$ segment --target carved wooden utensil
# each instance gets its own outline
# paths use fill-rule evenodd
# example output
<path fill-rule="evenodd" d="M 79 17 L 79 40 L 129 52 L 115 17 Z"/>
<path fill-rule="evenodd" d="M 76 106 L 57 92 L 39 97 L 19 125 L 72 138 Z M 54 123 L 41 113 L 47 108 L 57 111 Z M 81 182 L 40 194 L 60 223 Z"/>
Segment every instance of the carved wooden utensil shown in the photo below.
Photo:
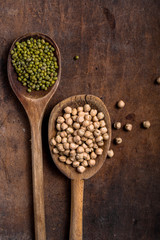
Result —
<path fill-rule="evenodd" d="M 103 112 L 105 116 L 104 119 L 108 128 L 109 140 L 105 142 L 103 149 L 103 154 L 97 157 L 95 166 L 91 168 L 88 167 L 85 172 L 81 174 L 76 171 L 72 166 L 64 164 L 58 160 L 58 155 L 53 154 L 51 145 L 50 148 L 51 154 L 54 162 L 61 172 L 69 178 L 71 179 L 71 210 L 70 233 L 70 240 L 82 240 L 82 218 L 83 202 L 84 180 L 89 178 L 96 174 L 103 164 L 105 160 L 109 149 L 111 138 L 111 128 L 110 117 L 105 105 L 98 97 L 91 95 L 78 95 L 66 99 L 55 106 L 52 111 L 50 116 L 48 133 L 49 141 L 50 143 L 51 138 L 56 135 L 56 121 L 58 116 L 62 115 L 64 107 L 70 106 L 73 107 L 82 106 L 87 103 L 93 108 L 97 109 L 99 112 Z"/>
<path fill-rule="evenodd" d="M 35 233 L 35 240 L 46 240 L 45 223 L 44 203 L 43 182 L 43 168 L 42 149 L 41 132 L 41 128 L 42 120 L 46 106 L 50 99 L 54 94 L 58 86 L 60 81 L 61 71 L 61 57 L 59 49 L 56 43 L 49 37 L 44 34 L 38 33 L 30 33 L 16 39 L 13 43 L 10 50 L 8 57 L 8 64 L 7 68 L 9 81 L 12 88 L 14 92 L 23 106 L 28 116 L 31 128 L 32 152 L 32 170 L 33 192 L 34 211 Z M 12 65 L 10 52 L 14 47 L 17 41 L 21 42 L 26 40 L 31 37 L 35 39 L 41 38 L 45 40 L 51 44 L 55 49 L 55 54 L 58 60 L 59 69 L 58 72 L 58 78 L 55 84 L 46 91 L 34 91 L 30 93 L 26 93 L 26 87 L 22 86 L 22 85 L 17 79 L 17 75 Z"/>

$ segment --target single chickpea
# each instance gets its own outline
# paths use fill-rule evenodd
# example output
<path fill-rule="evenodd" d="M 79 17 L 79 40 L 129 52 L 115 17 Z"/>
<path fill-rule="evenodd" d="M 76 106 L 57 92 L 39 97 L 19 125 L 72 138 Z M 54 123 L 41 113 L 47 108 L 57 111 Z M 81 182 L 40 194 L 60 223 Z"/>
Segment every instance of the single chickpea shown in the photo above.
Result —
<path fill-rule="evenodd" d="M 71 136 L 69 137 L 68 138 L 68 143 L 73 143 L 73 137 Z"/>
<path fill-rule="evenodd" d="M 75 121 L 76 121 L 78 116 L 77 115 L 73 115 L 75 116 L 72 116 L 72 120 Z"/>
<path fill-rule="evenodd" d="M 63 146 L 65 150 L 69 150 L 70 147 L 69 142 L 68 144 L 67 142 L 63 144 Z"/>
<path fill-rule="evenodd" d="M 72 108 L 68 106 L 64 109 L 65 113 L 70 113 L 68 114 L 72 113 Z"/>
<path fill-rule="evenodd" d="M 77 115 L 77 110 L 78 109 L 74 108 L 72 110 L 72 115 Z"/>
<path fill-rule="evenodd" d="M 89 166 L 91 167 L 95 166 L 96 162 L 94 159 L 92 159 L 88 161 Z"/>
<path fill-rule="evenodd" d="M 56 137 L 56 142 L 59 143 L 60 143 L 62 139 L 61 138 L 59 135 L 57 136 Z"/>
<path fill-rule="evenodd" d="M 66 131 L 68 134 L 72 134 L 74 132 L 73 128 L 69 127 L 68 127 Z"/>
<path fill-rule="evenodd" d="M 72 162 L 72 166 L 75 168 L 79 166 L 80 164 L 81 163 L 77 161 L 73 161 L 75 162 Z"/>
<path fill-rule="evenodd" d="M 91 115 L 85 115 L 84 119 L 85 117 L 85 120 L 90 121 L 91 121 L 92 117 Z"/>
<path fill-rule="evenodd" d="M 101 148 L 97 148 L 95 151 L 96 154 L 98 155 L 102 155 L 103 151 L 103 149 Z"/>
<path fill-rule="evenodd" d="M 97 154 L 96 156 L 95 152 L 91 152 L 91 156 L 90 154 L 91 159 L 96 159 L 97 158 Z"/>
<path fill-rule="evenodd" d="M 101 120 L 104 118 L 104 114 L 101 112 L 100 111 L 97 115 L 98 119 Z"/>
<path fill-rule="evenodd" d="M 123 108 L 125 106 L 125 102 L 122 100 L 121 100 L 117 102 L 117 107 L 119 108 Z"/>
<path fill-rule="evenodd" d="M 63 115 L 66 120 L 72 116 L 68 113 L 66 113 Z"/>
<path fill-rule="evenodd" d="M 66 123 L 62 123 L 61 125 L 61 129 L 64 130 L 65 130 L 69 127 L 68 126 Z"/>
<path fill-rule="evenodd" d="M 75 143 L 77 143 L 81 140 L 80 136 L 76 135 L 73 139 Z"/>
<path fill-rule="evenodd" d="M 72 161 L 68 158 L 66 161 L 67 166 L 68 165 L 71 165 L 72 163 Z"/>
<path fill-rule="evenodd" d="M 83 129 L 79 129 L 77 133 L 79 136 L 83 136 L 85 134 L 85 130 Z"/>
<path fill-rule="evenodd" d="M 63 144 L 59 144 L 61 143 L 57 144 L 57 147 L 59 151 L 63 152 L 65 150 L 63 146 Z"/>
<path fill-rule="evenodd" d="M 83 142 L 82 146 L 85 150 L 88 146 L 84 143 Z"/>
<path fill-rule="evenodd" d="M 77 109 L 78 112 L 83 112 L 83 107 L 81 106 L 80 105 Z"/>
<path fill-rule="evenodd" d="M 100 128 L 101 135 L 102 134 L 104 134 L 108 131 L 106 127 L 102 127 L 104 128 Z"/>
<path fill-rule="evenodd" d="M 159 84 L 160 84 L 160 78 L 159 76 L 156 80 L 156 83 Z"/>
<path fill-rule="evenodd" d="M 66 150 L 63 152 L 65 156 L 69 156 L 70 152 L 69 150 Z"/>
<path fill-rule="evenodd" d="M 85 112 L 78 112 L 78 116 L 80 116 L 84 117 L 85 116 Z"/>
<path fill-rule="evenodd" d="M 91 121 L 85 120 L 82 125 L 85 127 L 89 126 L 90 122 Z"/>
<path fill-rule="evenodd" d="M 81 129 L 82 129 L 86 131 L 86 127 L 82 126 L 81 125 Z"/>
<path fill-rule="evenodd" d="M 117 145 L 122 143 L 122 138 L 118 137 L 116 139 L 115 137 L 115 142 Z"/>
<path fill-rule="evenodd" d="M 128 123 L 127 124 L 126 123 L 124 127 L 126 131 L 131 131 L 132 129 L 132 124 Z"/>
<path fill-rule="evenodd" d="M 83 136 L 81 139 L 84 143 L 85 142 L 87 141 L 87 138 Z"/>
<path fill-rule="evenodd" d="M 82 173 L 87 169 L 83 166 L 79 166 L 78 165 L 77 170 L 79 173 Z"/>
<path fill-rule="evenodd" d="M 93 145 L 93 141 L 90 139 L 89 138 L 86 142 L 86 143 L 89 147 L 92 143 Z"/>
<path fill-rule="evenodd" d="M 95 125 L 91 124 L 86 128 L 90 131 L 93 132 L 94 130 L 94 126 Z"/>
<path fill-rule="evenodd" d="M 89 155 L 88 153 L 84 152 L 83 155 L 83 159 L 86 160 L 88 159 Z"/>
<path fill-rule="evenodd" d="M 64 162 L 66 162 L 66 156 L 60 156 L 59 159 L 59 161 Z"/>
<path fill-rule="evenodd" d="M 55 154 L 58 154 L 59 152 L 60 151 L 56 148 L 53 148 L 52 152 Z"/>
<path fill-rule="evenodd" d="M 98 129 L 100 127 L 100 123 L 98 122 L 94 122 L 93 124 L 95 129 Z"/>
<path fill-rule="evenodd" d="M 81 166 L 87 167 L 88 165 L 88 161 L 84 160 L 83 161 L 81 164 Z"/>
<path fill-rule="evenodd" d="M 73 150 L 77 149 L 78 147 L 78 145 L 74 143 L 70 143 L 70 149 Z"/>
<path fill-rule="evenodd" d="M 71 157 L 70 155 L 69 159 L 73 162 L 76 160 L 75 156 Z"/>
<path fill-rule="evenodd" d="M 61 142 L 63 143 L 67 143 L 67 138 L 65 137 L 63 138 L 62 138 Z"/>
<path fill-rule="evenodd" d="M 150 121 L 143 121 L 143 127 L 147 129 L 150 128 L 151 124 Z"/>
<path fill-rule="evenodd" d="M 98 147 L 97 143 L 94 143 L 93 146 L 94 149 L 97 149 Z"/>
<path fill-rule="evenodd" d="M 85 112 L 89 112 L 91 109 L 90 105 L 89 104 L 85 104 L 84 106 L 84 110 Z"/>
<path fill-rule="evenodd" d="M 90 132 L 90 136 L 88 138 L 92 139 L 93 142 L 94 137 L 92 132 Z"/>
<path fill-rule="evenodd" d="M 96 142 L 99 142 L 103 140 L 103 137 L 101 135 L 96 138 Z"/>
<path fill-rule="evenodd" d="M 73 136 L 77 136 L 78 134 L 78 130 L 76 130 L 73 132 Z"/>
<path fill-rule="evenodd" d="M 66 124 L 70 126 L 74 123 L 73 122 L 72 118 L 68 118 L 67 120 L 66 118 Z"/>
<path fill-rule="evenodd" d="M 86 138 L 89 138 L 91 134 L 91 132 L 90 131 L 86 131 L 84 135 Z"/>
<path fill-rule="evenodd" d="M 70 153 L 70 154 L 71 157 L 75 157 L 76 155 L 76 151 L 75 150 L 71 150 Z"/>
<path fill-rule="evenodd" d="M 50 145 L 53 146 L 57 145 L 56 144 L 56 141 L 54 137 L 50 140 Z"/>
<path fill-rule="evenodd" d="M 61 131 L 61 124 L 59 123 L 56 124 L 56 129 L 59 131 Z"/>
<path fill-rule="evenodd" d="M 82 116 L 78 116 L 77 118 L 77 122 L 80 123 L 84 122 L 84 117 Z"/>
<path fill-rule="evenodd" d="M 92 119 L 93 122 L 98 122 L 99 120 L 97 116 L 94 116 Z"/>
<path fill-rule="evenodd" d="M 57 119 L 57 123 L 61 123 L 60 124 L 64 123 L 65 119 L 61 116 L 60 115 Z"/>
<path fill-rule="evenodd" d="M 81 146 L 80 145 L 77 149 L 77 153 L 83 153 L 84 152 L 84 148 Z"/>
<path fill-rule="evenodd" d="M 78 143 L 78 145 L 82 145 L 82 142 L 81 139 Z"/>
<path fill-rule="evenodd" d="M 88 146 L 85 150 L 86 153 L 90 153 L 91 151 L 89 147 Z"/>
<path fill-rule="evenodd" d="M 100 141 L 97 143 L 99 147 L 100 147 L 104 146 L 104 142 L 102 141 Z"/>
<path fill-rule="evenodd" d="M 109 138 L 109 137 L 108 133 L 104 133 L 106 134 L 103 134 L 103 138 L 104 140 L 108 140 Z"/>
<path fill-rule="evenodd" d="M 73 126 L 75 129 L 79 129 L 80 128 L 80 124 L 76 122 L 75 123 L 74 121 Z"/>
<path fill-rule="evenodd" d="M 116 129 L 120 129 L 121 127 L 121 122 L 115 122 L 113 125 L 114 128 Z"/>
<path fill-rule="evenodd" d="M 110 149 L 109 151 L 108 149 L 107 156 L 108 158 L 112 158 L 114 155 L 114 153 L 112 149 Z"/>
<path fill-rule="evenodd" d="M 62 138 L 67 136 L 67 135 L 66 131 L 62 131 L 61 133 L 60 131 L 60 135 Z"/>
<path fill-rule="evenodd" d="M 78 160 L 83 159 L 83 153 L 80 153 L 76 154 L 76 159 Z"/>
<path fill-rule="evenodd" d="M 92 117 L 96 116 L 97 114 L 97 110 L 95 109 L 91 109 L 90 114 Z"/>
<path fill-rule="evenodd" d="M 101 131 L 97 129 L 95 130 L 94 131 L 94 136 L 97 137 L 101 135 Z"/>
<path fill-rule="evenodd" d="M 105 127 L 106 125 L 105 121 L 103 120 L 102 120 L 98 123 L 100 123 L 100 127 Z"/>

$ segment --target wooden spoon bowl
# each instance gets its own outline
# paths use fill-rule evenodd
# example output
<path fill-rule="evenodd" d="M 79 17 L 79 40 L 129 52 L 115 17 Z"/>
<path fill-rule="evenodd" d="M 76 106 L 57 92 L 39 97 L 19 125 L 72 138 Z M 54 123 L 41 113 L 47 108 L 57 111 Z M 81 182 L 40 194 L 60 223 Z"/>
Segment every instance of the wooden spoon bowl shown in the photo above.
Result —
<path fill-rule="evenodd" d="M 49 120 L 49 127 L 48 132 L 49 144 L 51 139 L 51 138 L 55 137 L 57 132 L 56 127 L 56 122 L 57 118 L 63 114 L 63 109 L 68 106 L 73 107 L 84 106 L 87 102 L 92 108 L 104 113 L 104 118 L 108 131 L 109 136 L 109 140 L 104 143 L 103 150 L 103 154 L 96 158 L 96 165 L 93 167 L 87 167 L 85 173 L 78 173 L 75 168 L 69 165 L 63 163 L 58 160 L 58 154 L 53 154 L 51 145 L 50 147 L 50 151 L 54 162 L 60 171 L 65 175 L 72 180 L 71 183 L 71 217 L 70 236 L 70 240 L 82 240 L 82 219 L 83 197 L 84 179 L 88 179 L 98 172 L 102 166 L 105 160 L 107 155 L 107 151 L 109 150 L 111 139 L 111 126 L 110 117 L 107 109 L 103 102 L 98 97 L 91 95 L 76 95 L 78 96 L 73 96 L 66 99 L 55 106 L 52 111 Z"/>
<path fill-rule="evenodd" d="M 28 116 L 30 123 L 31 128 L 32 160 L 32 173 L 33 191 L 34 213 L 35 235 L 35 240 L 46 240 L 45 223 L 44 203 L 43 182 L 43 166 L 42 151 L 41 130 L 41 126 L 44 112 L 49 101 L 54 94 L 59 84 L 61 75 L 61 57 L 59 49 L 55 42 L 51 38 L 44 34 L 38 33 L 30 33 L 16 39 L 13 43 L 10 50 L 8 57 L 8 63 L 7 68 L 9 81 L 12 88 L 17 97 L 23 106 Z M 11 60 L 12 60 L 10 51 L 15 47 L 15 44 L 18 40 L 19 42 L 24 41 L 32 37 L 36 39 L 40 38 L 45 40 L 51 44 L 55 49 L 55 54 L 58 60 L 58 77 L 55 84 L 51 87 L 49 87 L 47 91 L 39 90 L 41 91 L 33 91 L 29 94 L 26 90 L 27 88 L 23 86 L 17 79 L 17 75 L 12 64 Z"/>

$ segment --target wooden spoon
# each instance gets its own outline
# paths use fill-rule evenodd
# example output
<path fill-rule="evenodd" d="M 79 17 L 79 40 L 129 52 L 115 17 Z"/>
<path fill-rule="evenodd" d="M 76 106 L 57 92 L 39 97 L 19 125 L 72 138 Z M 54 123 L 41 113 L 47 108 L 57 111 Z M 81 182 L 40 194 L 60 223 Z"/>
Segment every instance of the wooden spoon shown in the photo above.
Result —
<path fill-rule="evenodd" d="M 10 50 L 8 57 L 8 64 L 7 66 L 9 82 L 14 92 L 23 106 L 28 116 L 31 128 L 32 152 L 32 171 L 33 191 L 34 213 L 35 235 L 35 240 L 46 240 L 45 223 L 44 203 L 43 182 L 43 167 L 42 150 L 41 131 L 41 127 L 43 115 L 48 102 L 55 92 L 58 86 L 60 81 L 61 71 L 61 57 L 59 49 L 56 43 L 49 37 L 44 34 L 38 33 L 30 33 L 16 39 L 13 43 Z M 22 86 L 22 85 L 17 79 L 17 75 L 12 65 L 10 52 L 14 47 L 17 41 L 21 42 L 26 40 L 31 37 L 35 39 L 41 38 L 45 40 L 51 44 L 55 49 L 55 54 L 58 60 L 59 69 L 58 72 L 58 78 L 55 84 L 46 91 L 34 91 L 30 93 L 26 93 L 26 87 Z"/>
<path fill-rule="evenodd" d="M 110 117 L 108 112 L 104 104 L 98 97 L 91 95 L 78 95 L 76 96 L 70 97 L 61 102 L 54 107 L 51 113 L 49 121 L 49 127 L 48 132 L 49 142 L 56 134 L 56 123 L 57 117 L 63 114 L 63 109 L 68 106 L 74 107 L 81 106 L 87 103 L 93 108 L 97 109 L 99 112 L 103 112 L 105 116 L 104 119 L 108 128 L 109 140 L 105 142 L 103 149 L 103 154 L 97 157 L 96 161 L 96 165 L 93 167 L 88 167 L 85 172 L 81 174 L 76 171 L 76 169 L 69 165 L 62 163 L 58 160 L 58 154 L 53 154 L 51 145 L 50 148 L 51 154 L 54 162 L 61 172 L 69 178 L 71 179 L 71 210 L 70 233 L 70 240 L 82 240 L 82 220 L 83 202 L 84 180 L 89 178 L 96 174 L 103 164 L 105 160 L 109 149 L 111 138 L 111 128 Z"/>

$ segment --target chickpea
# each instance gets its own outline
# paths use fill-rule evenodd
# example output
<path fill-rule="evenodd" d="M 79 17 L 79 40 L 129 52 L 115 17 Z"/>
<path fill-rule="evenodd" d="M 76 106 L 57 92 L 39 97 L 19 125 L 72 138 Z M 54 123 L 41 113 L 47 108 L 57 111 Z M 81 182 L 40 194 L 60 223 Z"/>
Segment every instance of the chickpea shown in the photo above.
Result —
<path fill-rule="evenodd" d="M 92 117 L 96 116 L 97 114 L 97 110 L 95 109 L 91 109 L 90 114 Z"/>
<path fill-rule="evenodd" d="M 93 122 L 98 122 L 99 120 L 97 116 L 95 116 L 92 118 Z"/>
<path fill-rule="evenodd" d="M 80 105 L 77 109 L 78 112 L 83 112 L 83 107 L 81 106 Z"/>
<path fill-rule="evenodd" d="M 114 153 L 112 149 L 110 149 L 109 151 L 108 149 L 107 156 L 107 157 L 112 158 L 114 155 Z"/>
<path fill-rule="evenodd" d="M 71 157 L 75 157 L 76 155 L 76 151 L 75 150 L 71 150 L 70 153 L 70 154 Z"/>
<path fill-rule="evenodd" d="M 84 122 L 84 117 L 82 116 L 78 116 L 77 118 L 77 122 L 80 123 Z"/>
<path fill-rule="evenodd" d="M 83 159 L 83 153 L 80 153 L 76 154 L 76 159 L 78 160 Z"/>
<path fill-rule="evenodd" d="M 77 115 L 77 110 L 78 109 L 74 108 L 72 110 L 72 115 Z"/>
<path fill-rule="evenodd" d="M 91 121 L 85 120 L 82 125 L 85 127 L 89 126 L 90 122 Z"/>
<path fill-rule="evenodd" d="M 84 119 L 85 117 L 85 120 L 90 121 L 91 121 L 92 117 L 91 115 L 85 115 Z"/>
<path fill-rule="evenodd" d="M 99 142 L 103 140 L 103 137 L 101 135 L 96 138 L 96 142 Z"/>
<path fill-rule="evenodd" d="M 96 162 L 94 159 L 92 159 L 88 161 L 89 166 L 91 167 L 95 166 Z"/>
<path fill-rule="evenodd" d="M 68 127 L 69 126 L 65 123 L 62 123 L 61 126 L 62 130 L 66 130 Z"/>
<path fill-rule="evenodd" d="M 64 156 L 60 156 L 59 159 L 59 161 L 64 162 L 66 162 L 66 157 Z"/>
<path fill-rule="evenodd" d="M 57 123 L 61 123 L 60 124 L 64 123 L 65 119 L 61 116 L 60 115 L 57 119 Z"/>
<path fill-rule="evenodd" d="M 70 126 L 74 123 L 73 122 L 72 118 L 68 118 L 67 120 L 66 118 L 66 124 Z"/>
<path fill-rule="evenodd" d="M 95 149 L 99 148 L 98 147 L 98 146 L 95 142 L 93 145 L 94 150 Z"/>
<path fill-rule="evenodd" d="M 50 145 L 53 146 L 57 145 L 56 144 L 56 142 L 55 138 L 52 138 L 50 141 Z"/>
<path fill-rule="evenodd" d="M 75 116 L 72 116 L 73 121 L 76 121 L 78 116 L 77 115 L 73 115 Z"/>
<path fill-rule="evenodd" d="M 124 127 L 126 131 L 131 131 L 132 129 L 132 124 L 127 123 L 127 125 L 126 123 Z"/>
<path fill-rule="evenodd" d="M 59 152 L 57 148 L 53 148 L 52 152 L 55 154 L 58 154 Z"/>
<path fill-rule="evenodd" d="M 90 159 L 89 154 L 85 152 L 83 154 L 83 159 L 85 160 Z"/>
<path fill-rule="evenodd" d="M 102 141 L 100 141 L 97 143 L 99 147 L 100 147 L 104 146 L 104 142 Z"/>
<path fill-rule="evenodd" d="M 87 167 L 88 165 L 88 161 L 84 160 L 83 161 L 81 164 L 81 166 Z"/>
<path fill-rule="evenodd" d="M 56 129 L 59 131 L 61 131 L 61 124 L 59 123 L 56 124 Z"/>
<path fill-rule="evenodd" d="M 89 147 L 88 146 L 85 150 L 86 153 L 90 153 L 91 151 Z"/>
<path fill-rule="evenodd" d="M 76 122 L 75 123 L 74 121 L 73 126 L 75 129 L 79 129 L 80 128 L 80 124 Z"/>
<path fill-rule="evenodd" d="M 87 169 L 83 166 L 79 166 L 78 165 L 77 170 L 79 173 L 82 173 Z"/>
<path fill-rule="evenodd" d="M 66 120 L 72 116 L 68 113 L 66 113 L 63 115 Z"/>
<path fill-rule="evenodd" d="M 104 133 L 106 134 L 103 134 L 103 138 L 104 140 L 108 140 L 109 138 L 109 137 L 108 133 Z"/>
<path fill-rule="evenodd" d="M 78 143 L 81 139 L 78 135 L 73 138 L 73 139 L 75 143 Z"/>
<path fill-rule="evenodd" d="M 91 132 L 89 137 L 88 138 L 92 139 L 93 142 L 94 137 L 92 132 Z"/>
<path fill-rule="evenodd" d="M 119 108 L 123 108 L 125 106 L 125 102 L 122 100 L 121 100 L 117 102 L 117 107 Z"/>
<path fill-rule="evenodd" d="M 73 137 L 71 136 L 69 137 L 68 138 L 68 143 L 73 143 Z"/>
<path fill-rule="evenodd" d="M 69 150 L 70 146 L 69 143 L 65 142 L 63 145 L 64 149 Z"/>
<path fill-rule="evenodd" d="M 97 137 L 101 135 L 101 131 L 97 129 L 95 130 L 94 131 L 94 136 Z"/>
<path fill-rule="evenodd" d="M 63 152 L 65 156 L 69 156 L 70 152 L 69 150 L 66 150 Z"/>
<path fill-rule="evenodd" d="M 66 162 L 67 165 L 71 165 L 72 163 L 73 162 L 69 159 L 67 159 Z"/>
<path fill-rule="evenodd" d="M 87 138 L 83 136 L 81 139 L 84 143 L 85 142 L 87 141 Z"/>
<path fill-rule="evenodd" d="M 100 123 L 100 127 L 105 127 L 106 125 L 105 121 L 103 120 L 102 120 L 98 123 Z"/>
<path fill-rule="evenodd" d="M 84 135 L 86 138 L 89 138 L 91 134 L 91 132 L 90 131 L 86 131 Z"/>
<path fill-rule="evenodd" d="M 156 83 L 159 84 L 160 84 L 160 78 L 159 76 L 156 80 Z"/>
<path fill-rule="evenodd" d="M 69 113 L 68 114 L 72 113 L 72 108 L 68 106 L 64 109 L 65 113 Z"/>
<path fill-rule="evenodd" d="M 74 143 L 70 143 L 70 149 L 74 150 L 78 148 L 78 145 Z"/>
<path fill-rule="evenodd" d="M 84 143 L 83 142 L 82 146 L 85 150 L 88 146 Z"/>
<path fill-rule="evenodd" d="M 86 128 L 90 131 L 93 132 L 94 130 L 94 126 L 95 125 L 91 124 Z"/>
<path fill-rule="evenodd" d="M 121 144 L 122 142 L 122 138 L 118 137 L 116 138 L 115 139 L 115 143 L 117 144 Z"/>
<path fill-rule="evenodd" d="M 100 127 L 100 123 L 98 122 L 94 122 L 93 124 L 95 129 L 98 129 Z"/>
<path fill-rule="evenodd" d="M 77 133 L 79 136 L 83 136 L 85 134 L 85 130 L 83 129 L 79 129 Z"/>
<path fill-rule="evenodd" d="M 83 153 L 84 152 L 84 148 L 81 146 L 80 145 L 77 149 L 78 154 L 79 153 Z"/>
<path fill-rule="evenodd" d="M 57 144 L 57 147 L 59 151 L 63 152 L 64 150 L 63 144 L 59 144 L 61 143 Z"/>
<path fill-rule="evenodd" d="M 92 160 L 93 159 L 96 159 L 97 158 L 97 154 L 96 156 L 95 152 L 92 152 L 90 156 Z"/>
<path fill-rule="evenodd" d="M 66 131 L 62 131 L 61 133 L 60 131 L 60 135 L 62 138 L 67 136 L 67 135 Z"/>
<path fill-rule="evenodd" d="M 101 148 L 97 148 L 95 151 L 96 154 L 98 155 L 102 155 L 103 151 L 103 149 Z"/>
<path fill-rule="evenodd" d="M 74 132 L 73 128 L 69 127 L 68 127 L 66 131 L 67 131 L 68 134 L 72 134 Z"/>
<path fill-rule="evenodd" d="M 85 104 L 84 106 L 84 110 L 85 112 L 89 112 L 91 109 L 90 105 L 89 104 Z"/>
<path fill-rule="evenodd" d="M 58 136 L 56 136 L 56 142 L 59 143 L 61 142 L 61 138 L 58 134 Z"/>
<path fill-rule="evenodd" d="M 149 121 L 143 121 L 143 127 L 147 129 L 150 128 L 151 125 Z"/>
<path fill-rule="evenodd" d="M 116 129 L 120 129 L 121 127 L 121 122 L 115 122 L 113 125 L 114 128 Z"/>
<path fill-rule="evenodd" d="M 73 136 L 77 136 L 78 134 L 78 130 L 76 130 L 73 132 Z"/>
<path fill-rule="evenodd" d="M 65 137 L 66 138 L 62 138 L 61 142 L 63 143 L 67 143 L 67 138 Z"/>
<path fill-rule="evenodd" d="M 78 112 L 78 116 L 80 116 L 84 117 L 85 116 L 85 112 Z"/>
<path fill-rule="evenodd" d="M 105 134 L 107 132 L 107 128 L 105 127 L 101 128 L 100 129 L 101 134 Z"/>
<path fill-rule="evenodd" d="M 97 115 L 98 119 L 101 120 L 104 118 L 104 114 L 101 112 L 100 111 Z"/>
<path fill-rule="evenodd" d="M 89 138 L 86 142 L 86 143 L 89 147 L 92 143 L 93 145 L 93 141 L 90 139 Z"/>
<path fill-rule="evenodd" d="M 75 160 L 72 164 L 73 167 L 75 168 L 79 166 L 80 164 L 80 162 L 76 161 Z"/>
<path fill-rule="evenodd" d="M 73 163 L 75 160 L 75 156 L 71 157 L 70 158 L 70 159 Z"/>

